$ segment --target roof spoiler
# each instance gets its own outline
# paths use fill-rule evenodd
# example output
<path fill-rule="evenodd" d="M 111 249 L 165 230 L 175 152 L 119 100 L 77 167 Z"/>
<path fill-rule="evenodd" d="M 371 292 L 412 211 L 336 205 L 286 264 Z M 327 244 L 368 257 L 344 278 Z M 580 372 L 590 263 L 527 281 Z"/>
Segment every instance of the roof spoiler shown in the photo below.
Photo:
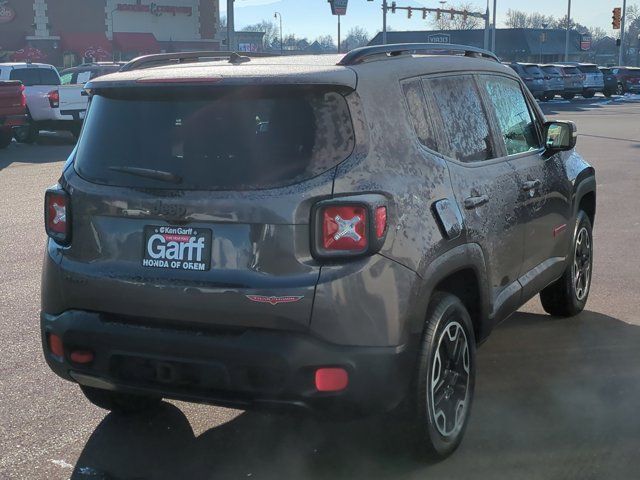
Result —
<path fill-rule="evenodd" d="M 235 64 L 239 64 L 249 62 L 252 57 L 263 57 L 278 56 L 270 53 L 247 52 L 241 55 L 236 52 L 226 51 L 198 51 L 196 52 L 181 52 L 147 55 L 138 57 L 125 64 L 120 70 L 122 72 L 172 64 L 195 63 L 205 60 L 226 60 L 230 63 Z"/>
<path fill-rule="evenodd" d="M 393 57 L 405 54 L 423 53 L 442 54 L 460 54 L 468 57 L 485 58 L 500 62 L 498 58 L 494 53 L 489 51 L 475 47 L 455 44 L 415 43 L 407 43 L 405 44 L 392 44 L 368 46 L 355 49 L 346 54 L 338 63 L 338 65 L 346 66 L 358 64 L 363 62 L 371 57 L 381 56 L 386 57 Z"/>

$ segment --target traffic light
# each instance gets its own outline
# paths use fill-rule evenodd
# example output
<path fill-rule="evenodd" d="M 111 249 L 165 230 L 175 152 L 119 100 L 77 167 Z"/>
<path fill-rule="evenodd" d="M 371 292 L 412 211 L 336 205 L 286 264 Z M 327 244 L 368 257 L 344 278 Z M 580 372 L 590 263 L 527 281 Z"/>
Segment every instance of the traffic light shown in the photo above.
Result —
<path fill-rule="evenodd" d="M 437 12 L 437 20 L 440 20 L 442 15 L 442 13 L 440 9 L 438 9 Z"/>
<path fill-rule="evenodd" d="M 612 24 L 613 29 L 620 29 L 621 27 L 621 7 L 617 7 L 613 9 Z"/>
<path fill-rule="evenodd" d="M 396 12 L 396 3 L 394 0 L 391 5 L 391 12 L 395 14 Z"/>
<path fill-rule="evenodd" d="M 425 19 L 427 18 L 427 11 L 428 10 L 424 9 L 422 11 L 422 18 Z"/>
<path fill-rule="evenodd" d="M 412 16 L 412 7 L 408 7 L 407 10 L 407 18 L 409 18 L 409 20 Z"/>
<path fill-rule="evenodd" d="M 455 13 L 454 9 L 451 9 L 450 13 L 451 15 L 451 19 L 452 21 L 455 17 Z"/>

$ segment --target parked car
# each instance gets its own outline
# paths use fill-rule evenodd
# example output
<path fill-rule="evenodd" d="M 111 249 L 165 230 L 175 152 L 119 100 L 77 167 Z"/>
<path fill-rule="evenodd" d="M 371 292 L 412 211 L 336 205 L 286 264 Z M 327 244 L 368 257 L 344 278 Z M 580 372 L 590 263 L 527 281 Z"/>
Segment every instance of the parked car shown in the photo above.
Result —
<path fill-rule="evenodd" d="M 76 137 L 79 135 L 80 129 L 85 116 L 88 104 L 88 97 L 84 89 L 84 85 L 91 79 L 110 73 L 118 71 L 124 63 L 116 62 L 97 62 L 83 64 L 63 70 L 60 75 L 62 84 L 59 90 L 59 96 L 60 114 L 63 119 L 69 122 L 73 125 L 72 132 Z"/>
<path fill-rule="evenodd" d="M 618 82 L 615 75 L 613 73 L 611 68 L 603 67 L 599 67 L 599 68 L 603 75 L 604 83 L 604 88 L 603 93 L 606 97 L 610 97 L 615 94 L 617 94 L 618 86 Z"/>
<path fill-rule="evenodd" d="M 9 81 L 0 81 L 0 149 L 6 148 L 11 142 L 13 135 L 12 128 L 26 124 L 26 98 L 24 92 L 24 87 L 20 81 L 14 80 Z"/>
<path fill-rule="evenodd" d="M 64 168 L 58 185 L 46 190 L 45 223 L 49 237 L 43 266 L 41 330 L 45 359 L 57 375 L 77 383 L 91 403 L 116 412 L 151 409 L 164 397 L 244 408 L 302 409 L 344 416 L 401 408 L 407 431 L 426 456 L 441 457 L 451 454 L 461 442 L 470 414 L 476 376 L 476 348 L 498 324 L 539 292 L 546 312 L 567 317 L 583 310 L 590 290 L 596 190 L 594 169 L 574 150 L 577 134 L 574 123 L 547 120 L 522 81 L 490 52 L 471 47 L 403 44 L 363 47 L 345 55 L 256 58 L 197 53 L 153 55 L 132 61 L 121 72 L 90 80 L 91 105 L 77 146 Z"/>
<path fill-rule="evenodd" d="M 551 91 L 548 79 L 545 79 L 545 75 L 538 65 L 530 63 L 511 62 L 513 63 L 504 63 L 517 73 L 535 98 L 541 100 L 546 101 Z"/>
<path fill-rule="evenodd" d="M 24 84 L 27 104 L 27 125 L 14 129 L 14 136 L 18 142 L 32 143 L 37 140 L 40 130 L 44 129 L 59 130 L 73 130 L 73 123 L 60 114 L 60 96 L 59 92 L 60 84 L 60 78 L 56 69 L 51 65 L 25 62 L 25 63 L 15 62 L 11 63 L 0 63 L 0 80 L 19 80 Z"/>
<path fill-rule="evenodd" d="M 545 75 L 548 79 L 548 83 L 550 90 L 545 96 L 545 100 L 549 100 L 553 99 L 557 95 L 563 96 L 565 90 L 565 81 L 563 72 L 557 67 L 553 65 L 539 65 Z"/>
<path fill-rule="evenodd" d="M 584 76 L 581 71 L 577 69 L 577 67 L 570 65 L 560 65 L 556 64 L 555 66 L 560 70 L 563 75 L 564 85 L 564 92 L 561 97 L 567 100 L 571 100 L 577 95 L 582 95 L 584 88 Z"/>
<path fill-rule="evenodd" d="M 579 63 L 574 64 L 584 76 L 584 80 L 582 96 L 585 98 L 591 98 L 598 92 L 603 92 L 604 88 L 604 78 L 602 73 L 595 64 Z"/>
<path fill-rule="evenodd" d="M 612 67 L 611 70 L 615 76 L 617 81 L 616 93 L 620 95 L 627 93 L 640 93 L 640 68 L 634 67 Z"/>

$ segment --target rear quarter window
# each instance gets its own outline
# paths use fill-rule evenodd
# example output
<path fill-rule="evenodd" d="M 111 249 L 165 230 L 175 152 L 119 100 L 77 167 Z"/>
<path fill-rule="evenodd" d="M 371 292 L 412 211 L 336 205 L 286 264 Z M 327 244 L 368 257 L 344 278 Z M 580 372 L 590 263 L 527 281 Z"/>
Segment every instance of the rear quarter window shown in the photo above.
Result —
<path fill-rule="evenodd" d="M 414 79 L 403 82 L 402 87 L 410 118 L 412 124 L 416 134 L 421 144 L 432 150 L 437 151 L 437 145 L 435 129 L 431 122 L 431 119 L 428 113 L 425 96 L 422 87 L 422 83 L 420 79 Z"/>
<path fill-rule="evenodd" d="M 354 148 L 355 138 L 347 102 L 342 94 L 328 87 L 315 88 L 290 86 L 285 88 L 262 87 L 170 88 L 135 88 L 103 91 L 93 96 L 78 147 L 75 163 L 77 172 L 88 180 L 108 185 L 181 189 L 226 190 L 262 189 L 290 185 L 321 174 L 347 158 Z M 123 171 L 123 167 L 167 172 L 179 179 L 174 186 L 151 176 L 135 175 Z"/>

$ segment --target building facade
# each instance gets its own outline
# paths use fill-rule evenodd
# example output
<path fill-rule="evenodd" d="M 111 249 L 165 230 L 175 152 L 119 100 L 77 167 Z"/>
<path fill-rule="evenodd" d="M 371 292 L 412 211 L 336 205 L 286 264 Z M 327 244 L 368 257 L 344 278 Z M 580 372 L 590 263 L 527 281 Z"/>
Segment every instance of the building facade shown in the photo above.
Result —
<path fill-rule="evenodd" d="M 539 63 L 550 63 L 564 61 L 566 38 L 566 30 L 554 29 L 496 29 L 496 54 L 504 61 L 515 61 Z M 433 43 L 470 45 L 482 48 L 484 44 L 484 30 L 480 29 L 472 30 L 416 31 L 392 31 L 387 33 L 387 43 Z M 569 61 L 582 61 L 589 60 L 594 52 L 590 36 L 571 30 L 569 41 Z M 371 40 L 370 45 L 381 44 L 383 34 L 379 33 Z"/>
<path fill-rule="evenodd" d="M 90 60 L 126 60 L 141 54 L 193 50 L 219 50 L 222 39 L 219 35 L 219 0 L 0 0 L 0 61 L 29 59 L 35 61 L 42 61 L 59 66 L 68 66 Z"/>

